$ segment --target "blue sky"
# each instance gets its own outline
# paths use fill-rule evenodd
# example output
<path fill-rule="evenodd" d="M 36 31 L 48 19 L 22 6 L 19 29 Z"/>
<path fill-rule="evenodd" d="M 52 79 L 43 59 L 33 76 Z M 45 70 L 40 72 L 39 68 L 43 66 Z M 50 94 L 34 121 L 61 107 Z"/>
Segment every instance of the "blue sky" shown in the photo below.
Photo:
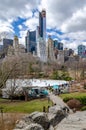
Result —
<path fill-rule="evenodd" d="M 6 32 L 9 33 L 9 38 L 13 37 L 14 35 L 18 35 L 20 43 L 25 45 L 25 38 L 27 30 L 35 30 L 37 25 L 39 24 L 39 19 L 38 21 L 39 15 L 38 13 L 43 9 L 46 9 L 47 31 L 47 36 L 50 35 L 54 39 L 56 39 L 64 43 L 64 48 L 72 48 L 75 50 L 76 50 L 78 45 L 82 44 L 86 45 L 86 0 L 83 0 L 83 2 L 80 0 L 65 0 L 65 2 L 62 0 L 21 0 L 16 1 L 8 0 L 0 0 L 0 34 L 2 34 L 2 32 Z"/>

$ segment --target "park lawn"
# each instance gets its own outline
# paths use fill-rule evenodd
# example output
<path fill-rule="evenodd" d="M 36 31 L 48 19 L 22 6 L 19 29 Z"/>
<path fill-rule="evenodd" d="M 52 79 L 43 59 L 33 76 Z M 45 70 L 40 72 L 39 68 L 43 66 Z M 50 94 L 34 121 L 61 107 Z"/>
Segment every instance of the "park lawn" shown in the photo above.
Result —
<path fill-rule="evenodd" d="M 72 98 L 82 97 L 86 97 L 86 93 L 80 93 L 82 92 L 78 93 L 80 92 L 77 92 L 73 93 L 62 94 L 59 96 L 63 99 L 67 97 Z"/>
<path fill-rule="evenodd" d="M 3 109 L 3 112 L 12 113 L 16 112 L 17 113 L 31 113 L 35 111 L 41 111 L 39 112 L 43 111 L 43 107 L 44 105 L 47 109 L 47 107 L 52 105 L 52 102 L 48 102 L 48 100 L 46 99 L 37 99 L 25 102 L 26 101 L 14 101 L 12 102 L 8 100 L 3 99 L 5 100 L 1 99 L 0 100 L 0 107 L 4 108 Z"/>
<path fill-rule="evenodd" d="M 82 106 L 81 110 L 86 110 L 86 93 L 82 93 L 76 92 L 75 93 L 61 94 L 60 97 L 64 100 L 62 101 L 66 102 L 73 98 L 77 99 L 81 102 Z"/>

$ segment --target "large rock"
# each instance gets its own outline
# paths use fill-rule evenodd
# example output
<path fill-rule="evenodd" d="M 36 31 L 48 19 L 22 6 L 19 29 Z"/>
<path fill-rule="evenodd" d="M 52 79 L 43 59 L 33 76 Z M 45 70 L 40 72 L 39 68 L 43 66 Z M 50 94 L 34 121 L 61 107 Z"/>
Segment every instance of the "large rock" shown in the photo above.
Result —
<path fill-rule="evenodd" d="M 47 116 L 47 113 L 39 112 L 34 112 L 22 118 L 22 120 L 16 125 L 16 129 L 24 129 L 27 127 L 25 126 L 30 126 L 31 123 L 36 123 L 42 126 L 43 129 L 44 127 L 44 130 L 46 130 L 50 127 L 50 123 Z"/>
<path fill-rule="evenodd" d="M 56 130 L 86 130 L 86 111 L 82 112 L 77 112 L 73 114 L 68 115 L 68 117 L 64 119 L 60 122 L 61 123 L 57 125 L 55 129 Z"/>
<path fill-rule="evenodd" d="M 32 120 L 34 120 L 32 121 L 39 124 L 46 130 L 49 128 L 50 124 L 50 122 L 49 122 L 47 114 L 43 112 L 33 112 L 33 113 L 29 115 L 29 118 Z"/>
<path fill-rule="evenodd" d="M 49 108 L 48 118 L 50 122 L 50 124 L 54 126 L 58 124 L 63 118 L 66 118 L 64 117 L 68 114 L 62 109 L 64 108 L 59 107 L 61 106 L 56 105 Z"/>
<path fill-rule="evenodd" d="M 39 130 L 40 127 L 38 126 L 41 126 L 41 129 L 40 130 L 42 129 L 47 130 L 54 130 L 54 126 L 56 126 L 64 117 L 65 119 L 65 117 L 67 114 L 67 112 L 62 109 L 64 108 L 59 107 L 61 106 L 55 105 L 49 108 L 49 112 L 48 113 L 40 112 L 34 112 L 22 118 L 22 120 L 16 125 L 15 130 L 36 130 L 37 127 L 37 130 Z M 35 125 L 30 125 L 33 124 Z"/>
<path fill-rule="evenodd" d="M 34 123 L 27 125 L 26 127 L 21 129 L 17 129 L 17 128 L 13 130 L 44 130 L 42 126 L 38 124 Z"/>
<path fill-rule="evenodd" d="M 28 125 L 25 129 L 26 130 L 44 130 L 42 126 L 38 124 L 32 124 Z"/>
<path fill-rule="evenodd" d="M 20 120 L 18 124 L 16 124 L 16 129 L 25 129 L 23 128 L 27 127 L 28 124 L 23 120 Z"/>

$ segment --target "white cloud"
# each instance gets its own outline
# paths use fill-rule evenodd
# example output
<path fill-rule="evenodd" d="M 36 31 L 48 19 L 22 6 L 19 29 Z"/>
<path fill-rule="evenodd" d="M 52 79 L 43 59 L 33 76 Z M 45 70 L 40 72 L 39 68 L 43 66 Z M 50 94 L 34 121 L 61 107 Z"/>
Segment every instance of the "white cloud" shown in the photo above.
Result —
<path fill-rule="evenodd" d="M 36 26 L 38 25 L 38 18 L 34 17 L 31 18 L 26 20 L 28 21 L 24 22 L 24 25 L 27 26 L 28 29 L 31 30 L 36 30 Z"/>
<path fill-rule="evenodd" d="M 66 21 L 62 24 L 61 29 L 63 32 L 73 32 L 82 31 L 86 30 L 86 7 L 82 8 L 84 9 L 79 9 L 77 12 L 73 13 L 72 17 Z"/>
<path fill-rule="evenodd" d="M 10 22 L 12 20 L 7 21 L 3 21 L 3 23 L 0 19 L 0 37 L 1 39 L 6 38 L 13 38 L 14 31 L 12 26 Z"/>
<path fill-rule="evenodd" d="M 39 3 L 39 0 L 35 0 L 37 1 L 33 0 L 29 1 L 31 0 L 27 1 L 29 0 L 20 0 L 16 1 L 8 0 L 4 0 L 2 1 L 0 0 L 1 1 L 0 4 L 0 18 L 4 20 L 5 19 L 9 19 L 10 18 L 15 19 L 17 17 L 26 17 L 24 16 L 28 17 L 31 16 L 31 10 L 37 7 Z"/>
<path fill-rule="evenodd" d="M 21 30 L 23 28 L 22 25 L 20 25 L 17 27 Z"/>
<path fill-rule="evenodd" d="M 48 29 L 55 28 L 65 33 L 62 35 L 59 34 L 53 31 L 51 32 L 49 32 L 49 34 L 54 35 L 60 38 L 65 43 L 64 46 L 66 46 L 66 45 L 70 47 L 76 48 L 78 44 L 83 43 L 81 44 L 85 44 L 86 43 L 82 41 L 86 39 L 86 0 L 64 0 L 66 1 L 60 0 L 39 0 L 19 0 L 15 1 L 9 0 L 0 0 L 0 32 L 6 31 L 9 32 L 14 33 L 14 29 L 12 25 L 12 23 L 15 19 L 17 22 L 18 18 L 17 20 L 18 17 L 24 18 L 27 20 L 23 24 L 18 26 L 20 31 L 20 38 L 21 36 L 20 41 L 25 42 L 25 38 L 27 29 L 32 30 L 36 29 L 36 27 L 39 23 L 38 19 L 39 15 L 38 12 L 35 12 L 33 17 L 33 11 L 32 13 L 33 8 L 34 10 L 38 8 L 41 12 L 42 9 L 46 9 L 46 14 L 47 20 L 46 18 L 47 23 L 47 27 Z M 27 28 L 25 31 L 24 26 L 28 27 Z M 64 40 L 67 38 L 69 38 L 69 40 Z"/>
<path fill-rule="evenodd" d="M 19 43 L 24 45 L 25 47 L 25 39 L 27 31 L 28 30 L 21 30 L 20 33 Z"/>
<path fill-rule="evenodd" d="M 14 32 L 13 30 L 12 23 L 14 20 L 18 20 L 17 18 L 19 17 L 28 19 L 28 18 L 32 17 L 32 13 L 33 15 L 32 10 L 36 8 L 37 8 L 38 4 L 39 4 L 40 0 L 30 0 L 32 1 L 28 0 L 30 1 L 26 0 L 19 0 L 15 1 L 9 0 L 0 0 L 0 32 L 5 31 L 14 33 L 12 32 Z M 4 28 L 1 28 L 2 27 Z"/>
<path fill-rule="evenodd" d="M 86 46 L 86 43 L 82 41 L 85 40 L 86 40 L 86 0 L 80 1 L 82 0 L 64 0 L 66 1 L 60 0 L 54 0 L 56 1 L 51 0 L 47 1 L 45 0 L 41 0 L 41 4 L 39 8 L 40 9 L 45 7 L 47 12 L 47 26 L 49 29 L 52 28 L 56 28 L 56 29 L 61 31 L 65 34 L 61 35 L 59 35 L 55 32 L 50 32 L 51 35 L 55 34 L 55 36 L 59 37 L 64 44 L 64 47 L 71 48 L 73 48 L 75 51 L 77 47 L 79 44 L 85 44 Z M 67 39 L 69 40 L 64 40 Z"/>

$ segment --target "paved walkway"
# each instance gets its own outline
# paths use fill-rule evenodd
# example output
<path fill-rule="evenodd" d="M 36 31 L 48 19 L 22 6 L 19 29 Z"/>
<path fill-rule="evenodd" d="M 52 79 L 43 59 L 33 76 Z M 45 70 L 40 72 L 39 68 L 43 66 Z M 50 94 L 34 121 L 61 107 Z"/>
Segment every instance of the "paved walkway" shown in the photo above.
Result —
<path fill-rule="evenodd" d="M 70 109 L 68 110 L 71 112 L 73 111 L 68 107 L 66 103 L 64 103 L 62 99 L 57 95 L 55 96 L 54 94 L 50 93 L 49 92 L 49 97 L 52 102 L 57 105 L 61 107 L 62 108 L 66 107 Z"/>

